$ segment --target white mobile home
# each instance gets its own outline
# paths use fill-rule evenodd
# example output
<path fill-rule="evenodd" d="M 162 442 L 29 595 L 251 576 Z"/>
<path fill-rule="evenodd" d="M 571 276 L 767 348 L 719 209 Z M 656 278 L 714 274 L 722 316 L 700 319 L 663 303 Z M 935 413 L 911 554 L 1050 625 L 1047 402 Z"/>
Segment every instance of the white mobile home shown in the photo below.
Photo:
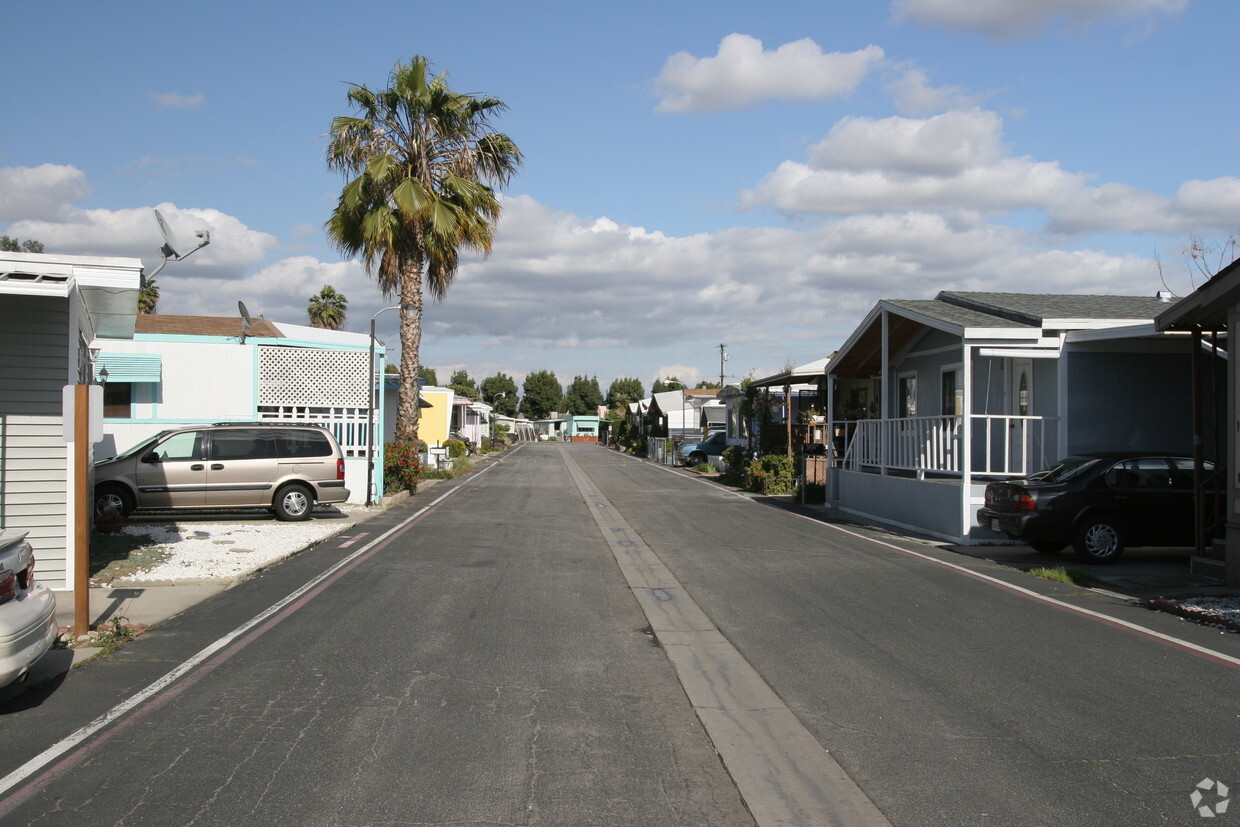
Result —
<path fill-rule="evenodd" d="M 27 532 L 36 554 L 39 580 L 58 590 L 69 586 L 70 551 L 74 534 L 74 467 L 72 446 L 63 438 L 62 393 L 64 386 L 91 382 L 91 354 L 88 343 L 99 334 L 120 341 L 133 335 L 141 273 L 141 260 L 126 258 L 0 253 L 0 341 L 5 357 L 0 363 L 0 528 Z"/>

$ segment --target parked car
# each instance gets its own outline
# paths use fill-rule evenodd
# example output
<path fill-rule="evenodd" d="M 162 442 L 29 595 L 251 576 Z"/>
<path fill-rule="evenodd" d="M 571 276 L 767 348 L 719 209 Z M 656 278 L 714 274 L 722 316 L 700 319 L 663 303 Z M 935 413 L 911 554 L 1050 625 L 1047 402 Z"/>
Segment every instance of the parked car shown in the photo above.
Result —
<path fill-rule="evenodd" d="M 345 486 L 344 461 L 340 447 L 329 430 L 313 425 L 257 423 L 223 423 L 164 431 L 116 457 L 95 463 L 95 514 L 111 509 L 126 515 L 136 510 L 270 508 L 281 521 L 308 520 L 316 502 L 331 503 L 346 501 L 350 492 Z"/>
<path fill-rule="evenodd" d="M 721 456 L 727 447 L 725 431 L 713 431 L 706 439 L 699 442 L 682 444 L 677 450 L 677 458 L 680 463 L 691 467 L 706 462 L 708 457 L 715 456 Z"/>
<path fill-rule="evenodd" d="M 472 454 L 476 453 L 476 447 L 473 442 L 459 431 L 454 430 L 449 433 L 449 439 L 457 440 L 465 444 L 467 450 L 467 454 Z"/>
<path fill-rule="evenodd" d="M 988 483 L 983 507 L 978 510 L 978 525 L 1030 544 L 1037 551 L 1055 554 L 1070 543 L 1081 560 L 1096 563 L 1112 563 L 1129 546 L 1188 546 L 1195 542 L 1193 475 L 1193 458 L 1168 454 L 1111 452 L 1084 454 L 1067 458 L 1025 480 Z M 1207 470 L 1213 472 L 1214 466 L 1207 462 Z"/>
<path fill-rule="evenodd" d="M 0 686 L 6 686 L 25 677 L 31 666 L 51 648 L 58 634 L 56 619 L 56 598 L 51 590 L 37 583 L 35 576 L 35 557 L 26 532 L 0 530 Z"/>

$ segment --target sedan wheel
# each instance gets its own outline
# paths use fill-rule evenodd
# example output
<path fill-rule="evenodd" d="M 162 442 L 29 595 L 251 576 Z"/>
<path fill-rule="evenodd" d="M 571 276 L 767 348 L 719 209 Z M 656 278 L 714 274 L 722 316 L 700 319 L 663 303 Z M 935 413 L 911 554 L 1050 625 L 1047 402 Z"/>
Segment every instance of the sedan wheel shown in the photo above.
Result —
<path fill-rule="evenodd" d="M 1108 518 L 1092 518 L 1083 523 L 1078 529 L 1073 544 L 1077 556 L 1084 561 L 1096 563 L 1111 563 L 1121 555 L 1124 549 L 1124 545 L 1121 533 L 1115 522 Z"/>

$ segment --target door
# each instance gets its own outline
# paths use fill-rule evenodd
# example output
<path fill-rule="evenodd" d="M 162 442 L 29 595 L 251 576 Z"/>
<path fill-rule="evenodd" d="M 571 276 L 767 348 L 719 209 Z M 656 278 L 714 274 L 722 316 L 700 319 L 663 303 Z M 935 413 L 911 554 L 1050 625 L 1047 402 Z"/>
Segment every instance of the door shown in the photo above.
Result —
<path fill-rule="evenodd" d="M 206 506 L 271 506 L 273 482 L 280 468 L 276 446 L 278 432 L 271 428 L 226 428 L 213 431 L 208 452 L 208 472 L 206 490 Z"/>
<path fill-rule="evenodd" d="M 144 508 L 189 508 L 202 506 L 205 502 L 206 468 L 204 452 L 205 444 L 203 431 L 176 432 L 152 447 L 150 451 L 138 459 L 135 477 L 138 493 L 138 506 Z"/>
<path fill-rule="evenodd" d="M 1011 359 L 1009 372 L 1008 413 L 1009 417 L 1026 417 L 1032 415 L 1033 388 L 1032 377 L 1032 359 Z M 1008 420 L 1009 440 L 1007 470 L 1027 475 L 1040 469 L 1033 467 L 1033 430 L 1030 420 L 1012 418 Z"/>

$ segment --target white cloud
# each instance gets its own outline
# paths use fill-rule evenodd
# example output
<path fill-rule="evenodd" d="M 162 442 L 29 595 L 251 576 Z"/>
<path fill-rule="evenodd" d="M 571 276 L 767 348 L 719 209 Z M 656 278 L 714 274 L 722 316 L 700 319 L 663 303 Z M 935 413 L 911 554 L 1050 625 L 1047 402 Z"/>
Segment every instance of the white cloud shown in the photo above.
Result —
<path fill-rule="evenodd" d="M 743 210 L 769 205 L 783 212 L 844 216 L 861 213 L 918 212 L 974 213 L 996 216 L 1032 209 L 1045 215 L 1047 232 L 1057 237 L 1096 232 L 1175 234 L 1194 229 L 1205 232 L 1234 230 L 1236 209 L 1240 202 L 1240 179 L 1230 178 L 1187 182 L 1173 199 L 1113 181 L 1094 185 L 1089 174 L 1064 170 L 1057 162 L 1012 156 L 1002 142 L 1002 120 L 992 112 L 977 110 L 966 112 L 950 112 L 927 119 L 894 118 L 846 118 L 838 123 L 824 140 L 810 149 L 807 162 L 786 161 L 740 197 Z"/>
<path fill-rule="evenodd" d="M 72 201 L 87 196 L 89 192 L 84 173 L 75 167 L 65 165 L 43 164 L 37 167 L 0 167 L 0 220 L 33 219 L 54 219 L 63 215 Z"/>
<path fill-rule="evenodd" d="M 1187 7 L 1187 0 L 893 0 L 892 9 L 896 20 L 963 30 L 976 30 L 989 38 L 1008 39 L 1033 35 L 1060 19 L 1078 27 L 1111 20 L 1148 20 L 1158 15 L 1177 15 Z"/>
<path fill-rule="evenodd" d="M 924 71 L 916 68 L 911 68 L 904 71 L 895 79 L 886 84 L 885 89 L 901 112 L 913 115 L 926 115 L 950 110 L 973 109 L 980 105 L 988 95 L 968 94 L 957 86 L 932 87 Z"/>
<path fill-rule="evenodd" d="M 761 40 L 735 32 L 722 39 L 716 56 L 697 58 L 684 51 L 669 57 L 655 85 L 662 96 L 656 111 L 683 113 L 730 110 L 748 107 L 773 99 L 796 101 L 820 100 L 840 97 L 852 91 L 883 58 L 883 49 L 872 45 L 851 53 L 826 53 L 812 40 L 804 39 L 783 45 L 772 51 L 764 50 Z"/>
<path fill-rule="evenodd" d="M 200 93 L 186 94 L 171 92 L 148 92 L 149 96 L 161 106 L 167 108 L 200 110 L 206 103 L 205 96 Z"/>

